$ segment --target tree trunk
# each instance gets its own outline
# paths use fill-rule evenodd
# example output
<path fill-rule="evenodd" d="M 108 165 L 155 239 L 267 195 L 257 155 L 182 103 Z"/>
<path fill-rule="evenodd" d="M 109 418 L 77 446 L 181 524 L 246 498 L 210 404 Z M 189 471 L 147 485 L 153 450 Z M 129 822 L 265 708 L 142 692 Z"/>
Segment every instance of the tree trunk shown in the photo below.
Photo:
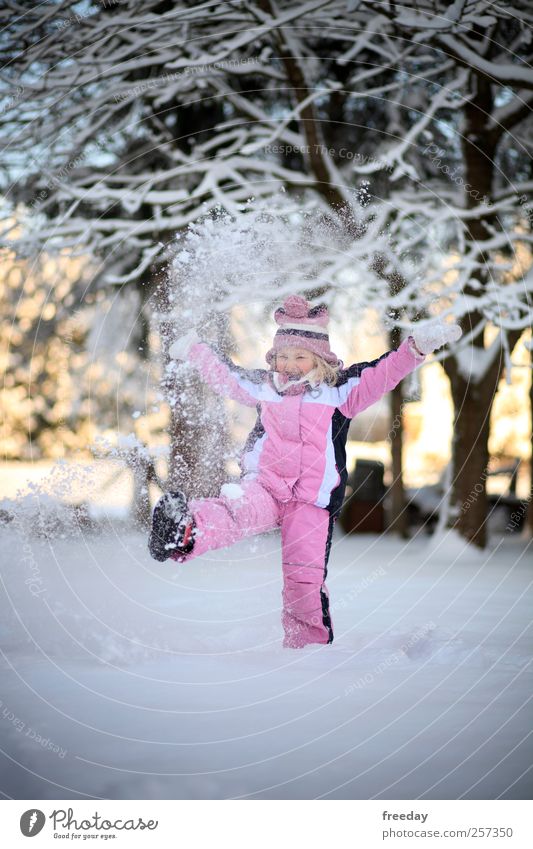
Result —
<path fill-rule="evenodd" d="M 487 539 L 486 519 L 487 513 L 486 478 L 489 458 L 488 445 L 490 426 L 490 414 L 502 369 L 501 351 L 484 379 L 478 383 L 465 379 L 458 373 L 457 364 L 452 354 L 442 363 L 450 380 L 454 411 L 454 433 L 452 441 L 452 488 L 448 526 L 455 528 L 465 539 L 481 548 L 485 547 Z M 495 145 L 494 139 L 486 131 L 486 122 L 492 111 L 493 99 L 490 82 L 472 73 L 471 77 L 472 97 L 464 107 L 464 124 L 462 130 L 462 149 L 463 153 L 466 208 L 473 209 L 485 198 L 491 198 L 493 176 Z M 468 221 L 467 241 L 476 245 L 478 260 L 482 263 L 488 260 L 482 245 L 490 236 L 487 226 L 487 216 L 480 215 Z M 484 317 L 473 309 L 461 322 L 464 333 L 471 331 Z M 484 350 L 484 336 L 482 331 L 471 343 L 474 349 L 472 355 L 475 361 L 476 349 Z M 489 281 L 488 269 L 482 267 L 478 277 L 483 284 Z M 470 289 L 467 283 L 464 295 L 479 295 L 478 291 Z"/>
<path fill-rule="evenodd" d="M 449 358 L 445 365 L 450 381 L 455 412 L 454 417 L 454 432 L 452 440 L 452 488 L 448 526 L 456 529 L 465 539 L 483 549 L 487 542 L 487 502 L 486 483 L 489 461 L 488 442 L 490 430 L 490 416 L 502 368 L 501 359 L 495 362 L 484 379 L 478 385 L 467 381 L 455 371 L 453 358 Z"/>
<path fill-rule="evenodd" d="M 453 355 L 444 360 L 443 365 L 450 380 L 454 409 L 454 434 L 452 444 L 452 489 L 448 522 L 448 527 L 456 528 L 465 539 L 484 549 L 487 541 L 487 506 L 486 481 L 489 458 L 488 447 L 491 410 L 503 369 L 503 348 L 500 347 L 491 366 L 477 383 L 473 379 L 467 380 L 458 372 L 457 363 Z M 491 199 L 495 153 L 500 136 L 488 131 L 487 123 L 494 107 L 491 81 L 472 72 L 471 81 L 472 98 L 465 104 L 462 137 L 466 209 L 472 209 Z M 485 285 L 491 280 L 490 257 L 483 244 L 492 237 L 489 226 L 502 226 L 491 212 L 472 217 L 467 223 L 467 241 L 475 246 L 475 256 L 481 266 L 476 278 Z M 461 320 L 462 330 L 468 333 L 485 319 L 480 311 L 473 310 Z M 474 362 L 486 345 L 482 331 L 472 342 L 472 358 Z M 507 334 L 511 351 L 520 335 L 519 330 Z M 467 283 L 462 294 L 479 298 L 479 290 L 471 289 Z"/>
<path fill-rule="evenodd" d="M 189 497 L 210 497 L 218 494 L 225 477 L 226 443 L 226 423 L 224 419 L 223 402 L 212 393 L 196 374 L 189 372 L 185 375 L 180 369 L 178 379 L 167 384 L 167 396 L 170 406 L 170 416 L 169 433 L 171 442 L 170 449 L 167 486 L 168 490 L 183 489 Z"/>
<path fill-rule="evenodd" d="M 217 495 L 226 476 L 226 462 L 228 451 L 227 425 L 224 401 L 205 385 L 193 369 L 169 359 L 168 350 L 175 338 L 175 325 L 169 314 L 168 321 L 160 321 L 161 357 L 163 372 L 161 387 L 170 410 L 169 434 L 170 442 L 168 468 L 167 490 L 182 489 L 190 497 L 207 497 Z M 224 350 L 227 346 L 227 330 L 225 317 L 215 314 L 203 322 L 202 331 L 212 337 L 211 341 Z M 157 293 L 158 308 L 160 312 L 171 312 L 166 281 L 162 281 Z"/>
<path fill-rule="evenodd" d="M 208 497 L 218 495 L 220 488 L 226 477 L 226 461 L 228 449 L 227 424 L 224 403 L 211 389 L 204 384 L 199 376 L 185 365 L 179 365 L 177 373 L 173 371 L 165 381 L 167 399 L 170 407 L 170 448 L 167 489 L 183 489 L 189 497 Z"/>
<path fill-rule="evenodd" d="M 389 438 L 391 453 L 392 483 L 389 488 L 390 498 L 390 510 L 387 531 L 399 534 L 401 538 L 408 538 L 407 512 L 403 479 L 403 380 L 391 393 L 391 427 L 389 433 Z M 397 348 L 400 343 L 400 331 L 395 327 L 389 334 L 389 348 Z"/>

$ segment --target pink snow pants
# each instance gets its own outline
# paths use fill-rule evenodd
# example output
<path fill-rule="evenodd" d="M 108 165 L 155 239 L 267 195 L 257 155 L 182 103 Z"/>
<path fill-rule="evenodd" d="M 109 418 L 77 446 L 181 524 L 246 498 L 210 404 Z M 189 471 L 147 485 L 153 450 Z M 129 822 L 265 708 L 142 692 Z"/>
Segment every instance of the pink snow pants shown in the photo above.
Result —
<path fill-rule="evenodd" d="M 283 584 L 282 596 L 283 606 L 281 619 L 284 631 L 283 647 L 299 648 L 311 643 L 332 643 L 333 635 L 329 606 L 329 595 L 325 584 L 333 524 L 329 511 L 314 505 L 296 501 L 278 502 L 257 480 L 241 482 L 242 497 L 235 499 L 224 497 L 191 500 L 189 507 L 195 519 L 197 528 L 194 550 L 190 554 L 175 558 L 182 562 L 186 562 L 210 550 L 226 547 L 243 538 L 281 527 Z"/>

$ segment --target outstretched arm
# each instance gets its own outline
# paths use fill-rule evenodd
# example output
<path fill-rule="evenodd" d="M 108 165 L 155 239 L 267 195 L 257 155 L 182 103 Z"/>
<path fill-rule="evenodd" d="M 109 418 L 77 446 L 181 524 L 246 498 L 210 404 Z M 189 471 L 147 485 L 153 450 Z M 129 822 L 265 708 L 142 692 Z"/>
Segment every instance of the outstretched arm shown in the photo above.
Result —
<path fill-rule="evenodd" d="M 411 335 L 394 351 L 389 351 L 374 361 L 351 366 L 345 373 L 347 379 L 345 384 L 339 386 L 339 390 L 345 397 L 339 409 L 346 416 L 350 418 L 365 409 L 392 389 L 424 359 L 426 355 L 448 343 L 457 341 L 463 335 L 460 326 L 437 319 L 418 324 Z"/>
<path fill-rule="evenodd" d="M 409 337 L 395 350 L 388 351 L 376 360 L 355 364 L 346 370 L 347 382 L 339 386 L 339 390 L 346 400 L 339 406 L 340 412 L 347 417 L 351 418 L 377 401 L 386 393 L 398 385 L 401 380 L 418 366 L 426 357 L 416 349 L 413 338 Z"/>
<path fill-rule="evenodd" d="M 228 359 L 223 358 L 214 351 L 208 344 L 201 342 L 196 332 L 192 331 L 171 346 L 169 353 L 173 359 L 186 360 L 196 367 L 204 381 L 217 393 L 248 406 L 255 407 L 263 395 L 263 388 L 266 377 L 266 371 L 260 370 L 248 370 L 238 367 Z"/>

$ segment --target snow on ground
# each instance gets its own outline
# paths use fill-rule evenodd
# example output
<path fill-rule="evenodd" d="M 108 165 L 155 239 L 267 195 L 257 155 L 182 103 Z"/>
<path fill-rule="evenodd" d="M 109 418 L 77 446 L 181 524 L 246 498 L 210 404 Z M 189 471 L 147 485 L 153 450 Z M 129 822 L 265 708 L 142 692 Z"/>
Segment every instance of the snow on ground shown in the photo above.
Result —
<path fill-rule="evenodd" d="M 335 643 L 298 650 L 282 649 L 280 546 L 277 532 L 259 537 L 182 565 L 157 563 L 148 556 L 145 535 L 110 517 L 101 530 L 35 531 L 25 518 L 0 527 L 1 595 L 0 790 L 12 798 L 264 798 L 440 799 L 531 798 L 532 777 L 530 633 L 531 559 L 527 543 L 514 537 L 494 538 L 487 553 L 468 551 L 452 536 L 431 540 L 421 536 L 406 543 L 383 536 L 345 536 L 336 528 L 328 575 Z"/>

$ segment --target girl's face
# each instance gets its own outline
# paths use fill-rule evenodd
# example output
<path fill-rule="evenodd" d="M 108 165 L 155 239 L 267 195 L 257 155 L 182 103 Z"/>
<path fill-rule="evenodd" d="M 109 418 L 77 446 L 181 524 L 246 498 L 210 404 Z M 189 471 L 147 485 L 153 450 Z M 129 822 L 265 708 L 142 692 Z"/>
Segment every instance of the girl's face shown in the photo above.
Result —
<path fill-rule="evenodd" d="M 276 370 L 288 379 L 299 379 L 312 370 L 315 364 L 315 358 L 313 354 L 305 349 L 291 347 L 279 350 L 276 355 Z"/>

